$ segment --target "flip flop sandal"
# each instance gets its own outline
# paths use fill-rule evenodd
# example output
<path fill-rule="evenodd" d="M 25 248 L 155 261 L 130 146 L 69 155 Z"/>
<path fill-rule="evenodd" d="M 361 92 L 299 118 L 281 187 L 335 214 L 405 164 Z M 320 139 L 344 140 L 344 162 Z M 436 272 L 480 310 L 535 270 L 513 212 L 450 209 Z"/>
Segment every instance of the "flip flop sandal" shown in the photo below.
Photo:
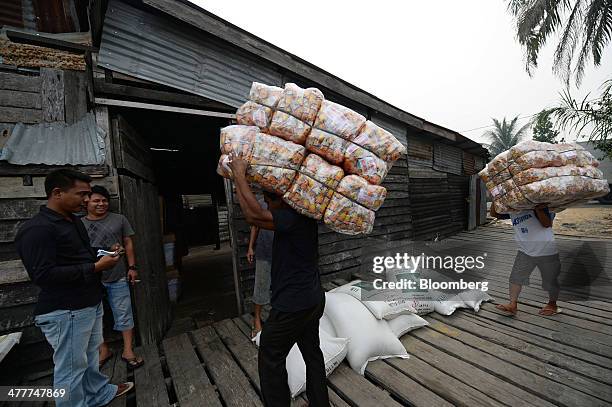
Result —
<path fill-rule="evenodd" d="M 514 312 L 514 313 L 505 309 L 498 308 L 496 305 L 496 310 L 501 311 L 503 316 L 513 317 L 516 316 L 517 311 Z"/>
<path fill-rule="evenodd" d="M 545 316 L 552 316 L 562 313 L 562 309 L 559 307 L 557 307 L 556 311 L 555 311 L 550 314 L 544 315 L 545 314 L 540 314 L 538 315 Z"/>
<path fill-rule="evenodd" d="M 141 357 L 137 356 L 133 358 L 129 358 L 129 359 L 122 356 L 121 359 L 126 362 L 129 368 L 133 370 L 134 369 L 138 368 L 144 365 L 144 361 Z"/>
<path fill-rule="evenodd" d="M 99 360 L 99 369 L 103 369 L 102 368 L 109 360 L 113 358 L 114 354 L 111 352 L 107 357 L 101 360 Z"/>
<path fill-rule="evenodd" d="M 127 393 L 133 389 L 134 387 L 134 383 L 132 382 L 126 382 L 121 384 L 127 385 L 121 390 L 120 392 L 118 387 L 118 391 L 114 397 L 115 398 L 117 398 Z"/>

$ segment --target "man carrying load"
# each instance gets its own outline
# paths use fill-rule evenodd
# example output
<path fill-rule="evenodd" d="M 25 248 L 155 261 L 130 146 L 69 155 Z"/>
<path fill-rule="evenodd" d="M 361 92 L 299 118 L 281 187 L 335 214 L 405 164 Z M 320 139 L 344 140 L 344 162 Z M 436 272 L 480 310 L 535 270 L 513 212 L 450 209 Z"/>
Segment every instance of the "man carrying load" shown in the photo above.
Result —
<path fill-rule="evenodd" d="M 509 292 L 510 302 L 506 304 L 498 304 L 496 308 L 512 316 L 516 314 L 518 298 L 523 286 L 529 284 L 529 277 L 535 268 L 539 268 L 542 278 L 542 288 L 549 292 L 549 301 L 538 313 L 544 316 L 551 316 L 559 312 L 556 302 L 558 298 L 560 289 L 558 281 L 561 266 L 552 228 L 554 213 L 550 212 L 546 204 L 537 205 L 534 209 L 508 214 L 497 214 L 494 202 L 490 210 L 491 216 L 501 219 L 511 219 L 515 234 L 515 239 L 519 247 L 510 276 L 510 285 Z"/>
<path fill-rule="evenodd" d="M 259 228 L 275 231 L 272 252 L 271 279 L 271 311 L 261 333 L 258 360 L 259 373 L 263 399 L 266 406 L 290 406 L 290 394 L 286 364 L 286 358 L 294 344 L 297 344 L 306 365 L 306 389 L 309 405 L 314 407 L 329 406 L 324 360 L 319 341 L 319 322 L 325 306 L 325 296 L 320 281 L 318 266 L 318 226 L 316 220 L 300 215 L 282 201 L 281 197 L 268 193 L 263 194 L 269 209 L 261 208 L 246 179 L 247 162 L 231 154 L 229 165 L 232 171 L 239 203 L 248 223 Z"/>

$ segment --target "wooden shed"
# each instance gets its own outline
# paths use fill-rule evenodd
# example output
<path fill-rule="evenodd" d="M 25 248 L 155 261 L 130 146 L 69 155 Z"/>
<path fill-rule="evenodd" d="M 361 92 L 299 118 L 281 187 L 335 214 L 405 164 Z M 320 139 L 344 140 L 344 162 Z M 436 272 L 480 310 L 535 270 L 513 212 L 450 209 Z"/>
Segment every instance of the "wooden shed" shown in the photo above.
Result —
<path fill-rule="evenodd" d="M 297 57 L 286 52 L 184 0 L 48 0 L 44 9 L 34 0 L 16 1 L 9 15 L 0 10 L 0 57 L 0 146 L 10 146 L 11 157 L 0 163 L 0 334 L 23 330 L 23 340 L 3 362 L 1 366 L 32 366 L 49 358 L 51 351 L 33 322 L 32 311 L 37 294 L 16 254 L 13 242 L 18 227 L 44 204 L 43 178 L 50 170 L 69 164 L 87 173 L 112 192 L 112 208 L 126 215 L 137 231 L 136 246 L 143 282 L 135 289 L 134 298 L 139 341 L 144 344 L 160 341 L 170 322 L 171 316 L 162 235 L 173 233 L 177 240 L 189 222 L 179 216 L 187 196 L 203 196 L 215 208 L 213 225 L 227 224 L 232 248 L 232 272 L 237 313 L 250 310 L 255 268 L 245 260 L 249 229 L 234 196 L 232 183 L 217 176 L 219 129 L 233 122 L 235 109 L 245 100 L 253 80 L 280 86 L 288 82 L 321 88 L 326 98 L 352 108 L 394 134 L 409 150 L 392 168 L 384 183 L 389 195 L 377 215 L 374 231 L 367 237 L 340 235 L 320 225 L 320 268 L 323 279 L 348 278 L 362 265 L 362 250 L 372 243 L 443 237 L 482 223 L 484 194 L 474 173 L 484 166 L 486 149 L 460 134 L 407 113 Z M 32 143 L 15 143 L 14 136 L 44 144 L 46 140 L 72 142 L 68 135 L 80 141 L 88 133 L 99 149 L 41 149 L 37 155 Z M 64 13 L 59 24 L 52 5 Z M 218 237 L 227 234 L 217 226 Z M 60 126 L 63 136 L 52 132 Z"/>

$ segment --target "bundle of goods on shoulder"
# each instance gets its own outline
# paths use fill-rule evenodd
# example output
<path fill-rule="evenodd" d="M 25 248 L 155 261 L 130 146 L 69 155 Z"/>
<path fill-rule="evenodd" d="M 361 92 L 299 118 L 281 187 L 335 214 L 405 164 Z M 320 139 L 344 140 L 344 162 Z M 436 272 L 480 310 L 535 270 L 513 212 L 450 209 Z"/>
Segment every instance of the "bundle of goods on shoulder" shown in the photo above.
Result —
<path fill-rule="evenodd" d="M 303 89 L 292 83 L 286 84 L 284 88 L 269 86 L 255 82 L 251 87 L 249 100 L 239 108 L 236 114 L 238 124 L 221 129 L 221 156 L 217 172 L 228 179 L 232 177 L 228 164 L 230 153 L 248 161 L 247 180 L 265 190 L 282 196 L 283 200 L 301 214 L 322 221 L 332 230 L 349 235 L 366 234 L 372 230 L 376 211 L 381 207 L 386 196 L 386 189 L 380 185 L 395 161 L 406 153 L 406 148 L 390 133 L 350 109 L 325 99 L 321 91 L 315 88 Z"/>
<path fill-rule="evenodd" d="M 598 168 L 599 162 L 578 143 L 563 143 L 555 144 L 533 141 L 525 141 L 496 156 L 479 174 L 491 196 L 497 213 L 504 214 L 533 209 L 540 204 L 546 204 L 554 212 L 606 195 L 610 192 L 609 183 Z"/>

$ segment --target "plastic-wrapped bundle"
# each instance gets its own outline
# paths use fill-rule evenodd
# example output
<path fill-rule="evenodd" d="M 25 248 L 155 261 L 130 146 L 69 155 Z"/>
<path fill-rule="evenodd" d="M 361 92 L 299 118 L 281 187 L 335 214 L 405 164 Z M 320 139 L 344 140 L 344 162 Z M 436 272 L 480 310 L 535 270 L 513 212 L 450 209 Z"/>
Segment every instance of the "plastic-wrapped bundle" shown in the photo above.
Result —
<path fill-rule="evenodd" d="M 350 144 L 345 151 L 343 167 L 346 172 L 350 174 L 355 174 L 360 176 L 372 184 L 379 185 L 387 174 L 390 167 L 390 165 L 371 152 L 354 144 Z"/>
<path fill-rule="evenodd" d="M 237 123 L 243 125 L 258 126 L 262 131 L 267 132 L 273 115 L 274 110 L 284 89 L 278 87 L 265 85 L 254 81 L 250 89 L 249 100 L 238 109 L 236 113 Z"/>
<path fill-rule="evenodd" d="M 323 131 L 340 137 L 344 139 L 349 140 L 357 134 L 366 121 L 365 117 L 357 113 L 350 109 L 336 103 L 326 100 L 324 100 L 314 122 L 314 127 Z"/>
<path fill-rule="evenodd" d="M 397 161 L 402 154 L 406 154 L 406 148 L 389 132 L 383 129 L 371 121 L 366 121 L 357 134 L 356 134 L 349 139 L 356 144 L 372 152 L 384 161 L 389 162 Z"/>
<path fill-rule="evenodd" d="M 337 192 L 369 209 L 374 211 L 378 210 L 383 203 L 386 196 L 386 190 L 383 186 L 372 185 L 362 178 L 355 175 L 348 175 L 341 180 L 337 188 Z"/>
<path fill-rule="evenodd" d="M 350 235 L 367 234 L 371 232 L 373 227 L 375 216 L 373 211 L 337 193 L 334 193 L 324 215 L 324 223 L 331 229 L 337 232 Z"/>
<path fill-rule="evenodd" d="M 318 220 L 322 219 L 325 210 L 328 205 L 334 190 L 338 185 L 344 174 L 341 168 L 328 164 L 321 158 L 314 154 L 310 154 L 305 159 L 293 184 L 288 191 L 284 194 L 283 199 L 293 208 L 300 213 Z"/>
<path fill-rule="evenodd" d="M 591 166 L 581 167 L 574 165 L 567 165 L 560 167 L 530 168 L 514 175 L 513 180 L 516 185 L 523 185 L 555 177 L 570 176 L 581 176 L 594 179 L 603 179 L 603 173 L 595 167 Z"/>
<path fill-rule="evenodd" d="M 305 174 L 299 173 L 290 188 L 283 196 L 284 201 L 298 212 L 304 215 L 318 220 L 322 219 L 324 213 L 333 193 L 333 190 L 316 180 Z"/>
<path fill-rule="evenodd" d="M 252 101 L 258 104 L 266 106 L 271 108 L 275 108 L 283 92 L 283 88 L 271 86 L 256 82 L 253 82 L 250 90 L 249 97 L 250 101 Z"/>
<path fill-rule="evenodd" d="M 320 90 L 313 88 L 303 89 L 292 83 L 287 83 L 279 99 L 270 127 L 271 134 L 303 145 L 310 130 L 323 101 L 323 95 Z"/>
<path fill-rule="evenodd" d="M 221 129 L 220 136 L 220 144 L 221 154 L 228 154 L 233 153 L 242 158 L 248 161 L 250 158 L 252 147 L 259 129 L 255 126 L 235 125 L 231 125 Z"/>
<path fill-rule="evenodd" d="M 344 176 L 343 170 L 339 167 L 331 165 L 316 154 L 309 154 L 303 162 L 300 168 L 300 172 L 309 176 L 329 187 L 335 190 Z"/>
<path fill-rule="evenodd" d="M 609 192 L 608 182 L 602 179 L 604 175 L 596 168 L 598 161 L 580 146 L 575 144 L 552 144 L 533 141 L 526 141 L 515 146 L 503 154 L 498 155 L 479 174 L 486 183 L 487 188 L 492 195 L 497 213 L 503 213 L 531 209 L 542 202 L 553 208 L 564 208 L 587 199 L 604 195 Z"/>
<path fill-rule="evenodd" d="M 303 163 L 305 155 L 305 150 L 304 146 L 299 145 L 262 133 L 257 133 L 252 147 L 250 164 L 255 165 L 262 165 L 273 166 L 297 170 Z"/>
<path fill-rule="evenodd" d="M 219 160 L 219 161 L 216 172 L 220 175 L 225 178 L 232 179 L 233 177 L 232 171 L 229 167 L 229 156 L 226 154 L 222 154 Z"/>
<path fill-rule="evenodd" d="M 305 155 L 305 147 L 271 136 L 262 133 L 258 133 L 255 139 L 250 160 L 250 164 L 247 170 L 247 180 L 257 184 L 266 190 L 280 195 L 284 194 L 290 186 L 296 175 L 296 170 L 300 167 Z"/>
<path fill-rule="evenodd" d="M 311 126 L 291 115 L 278 110 L 274 113 L 269 130 L 270 134 L 280 137 L 298 144 L 304 144 L 311 130 Z"/>
<path fill-rule="evenodd" d="M 344 153 L 347 148 L 348 142 L 340 137 L 315 128 L 313 128 L 307 138 L 305 145 L 308 150 L 322 156 L 333 164 L 341 164 L 344 160 Z"/>
<path fill-rule="evenodd" d="M 314 122 L 314 126 L 306 141 L 306 148 L 311 151 L 321 155 L 333 164 L 341 164 L 344 159 L 344 152 L 348 145 L 346 140 L 354 137 L 366 121 L 365 117 L 347 108 L 336 103 L 324 100 Z"/>
<path fill-rule="evenodd" d="M 261 131 L 267 132 L 274 111 L 270 108 L 251 101 L 248 101 L 241 106 L 240 106 L 236 113 L 236 119 L 238 124 L 245 125 L 260 127 Z"/>

